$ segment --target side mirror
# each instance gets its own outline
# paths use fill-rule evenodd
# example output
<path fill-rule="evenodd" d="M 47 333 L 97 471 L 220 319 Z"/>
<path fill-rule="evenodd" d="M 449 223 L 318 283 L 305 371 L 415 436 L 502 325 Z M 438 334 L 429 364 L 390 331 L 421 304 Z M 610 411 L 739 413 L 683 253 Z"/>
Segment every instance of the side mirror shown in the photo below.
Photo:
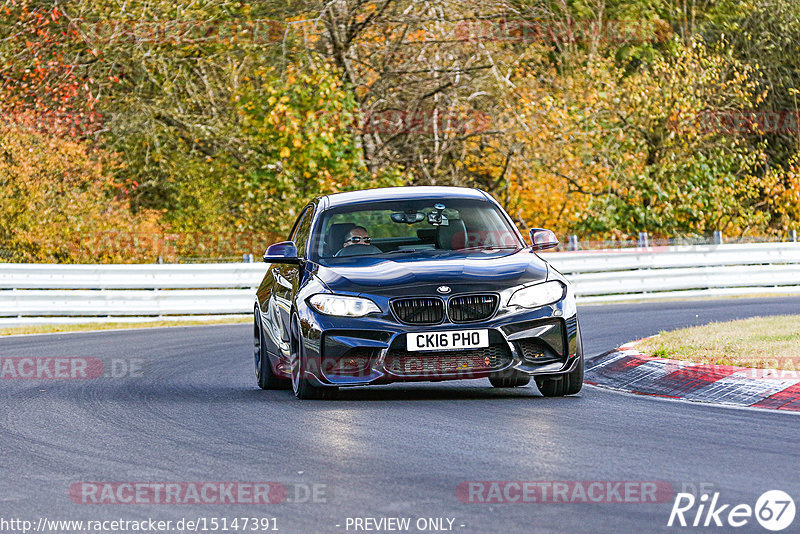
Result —
<path fill-rule="evenodd" d="M 559 241 L 554 232 L 550 230 L 538 228 L 531 228 L 530 233 L 532 247 L 532 251 L 539 251 L 553 248 L 559 245 Z"/>
<path fill-rule="evenodd" d="M 263 256 L 264 262 L 271 263 L 282 263 L 295 264 L 300 262 L 295 243 L 291 241 L 284 241 L 269 246 Z"/>

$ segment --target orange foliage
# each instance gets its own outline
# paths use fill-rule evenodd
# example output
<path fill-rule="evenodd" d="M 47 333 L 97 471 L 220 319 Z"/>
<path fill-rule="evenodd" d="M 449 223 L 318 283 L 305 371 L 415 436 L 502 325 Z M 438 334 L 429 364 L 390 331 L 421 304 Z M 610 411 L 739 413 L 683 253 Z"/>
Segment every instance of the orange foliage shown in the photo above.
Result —
<path fill-rule="evenodd" d="M 133 216 L 124 191 L 116 187 L 110 171 L 114 165 L 113 159 L 99 151 L 90 149 L 83 142 L 42 133 L 19 123 L 0 123 L 0 240 L 4 248 L 0 252 L 6 261 L 105 262 L 156 261 L 157 251 L 151 246 L 109 250 L 100 255 L 83 247 L 82 243 L 103 232 L 129 232 L 148 234 L 160 232 L 158 212 L 142 212 Z"/>

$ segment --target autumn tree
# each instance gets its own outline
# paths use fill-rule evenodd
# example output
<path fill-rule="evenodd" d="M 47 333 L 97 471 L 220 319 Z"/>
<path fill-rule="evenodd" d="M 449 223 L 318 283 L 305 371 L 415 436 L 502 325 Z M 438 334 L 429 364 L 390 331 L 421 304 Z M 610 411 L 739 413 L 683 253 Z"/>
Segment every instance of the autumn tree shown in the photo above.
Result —
<path fill-rule="evenodd" d="M 114 262 L 155 261 L 160 253 L 156 240 L 138 240 L 129 247 L 111 246 L 98 246 L 103 236 L 112 241 L 122 236 L 156 234 L 160 232 L 158 221 L 160 213 L 143 211 L 134 216 L 130 211 L 127 197 L 115 181 L 114 172 L 117 163 L 108 155 L 90 148 L 79 140 L 40 132 L 31 124 L 3 122 L 0 126 L 0 246 L 4 251 L 4 259 L 9 261 L 92 262 Z"/>

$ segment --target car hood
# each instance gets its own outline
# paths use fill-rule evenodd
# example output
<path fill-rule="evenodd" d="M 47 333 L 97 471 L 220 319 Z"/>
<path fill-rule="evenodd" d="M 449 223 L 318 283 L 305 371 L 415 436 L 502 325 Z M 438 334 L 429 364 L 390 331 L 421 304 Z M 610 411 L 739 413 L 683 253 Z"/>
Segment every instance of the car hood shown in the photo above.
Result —
<path fill-rule="evenodd" d="M 436 294 L 436 288 L 442 285 L 450 286 L 452 294 L 465 292 L 500 291 L 510 287 L 547 279 L 547 263 L 526 249 L 513 253 L 474 254 L 433 258 L 379 257 L 364 256 L 338 259 L 328 265 L 320 265 L 316 273 L 323 283 L 334 292 L 368 293 L 392 297 L 396 296 Z"/>

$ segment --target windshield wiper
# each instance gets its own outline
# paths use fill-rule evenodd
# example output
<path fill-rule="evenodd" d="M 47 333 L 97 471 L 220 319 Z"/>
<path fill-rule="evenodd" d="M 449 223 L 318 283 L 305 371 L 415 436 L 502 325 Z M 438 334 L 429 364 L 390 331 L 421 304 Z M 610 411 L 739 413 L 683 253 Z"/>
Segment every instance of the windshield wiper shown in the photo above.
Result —
<path fill-rule="evenodd" d="M 423 251 L 452 252 L 457 252 L 479 250 L 505 250 L 518 249 L 521 247 L 511 246 L 477 246 L 473 247 L 469 247 L 461 249 L 431 249 L 427 248 L 413 249 L 398 249 L 384 253 L 386 254 L 413 253 Z"/>
<path fill-rule="evenodd" d="M 521 247 L 513 246 L 501 246 L 488 245 L 484 246 L 480 246 L 468 247 L 461 249 L 454 249 L 457 251 L 484 250 L 505 250 L 518 249 Z"/>

